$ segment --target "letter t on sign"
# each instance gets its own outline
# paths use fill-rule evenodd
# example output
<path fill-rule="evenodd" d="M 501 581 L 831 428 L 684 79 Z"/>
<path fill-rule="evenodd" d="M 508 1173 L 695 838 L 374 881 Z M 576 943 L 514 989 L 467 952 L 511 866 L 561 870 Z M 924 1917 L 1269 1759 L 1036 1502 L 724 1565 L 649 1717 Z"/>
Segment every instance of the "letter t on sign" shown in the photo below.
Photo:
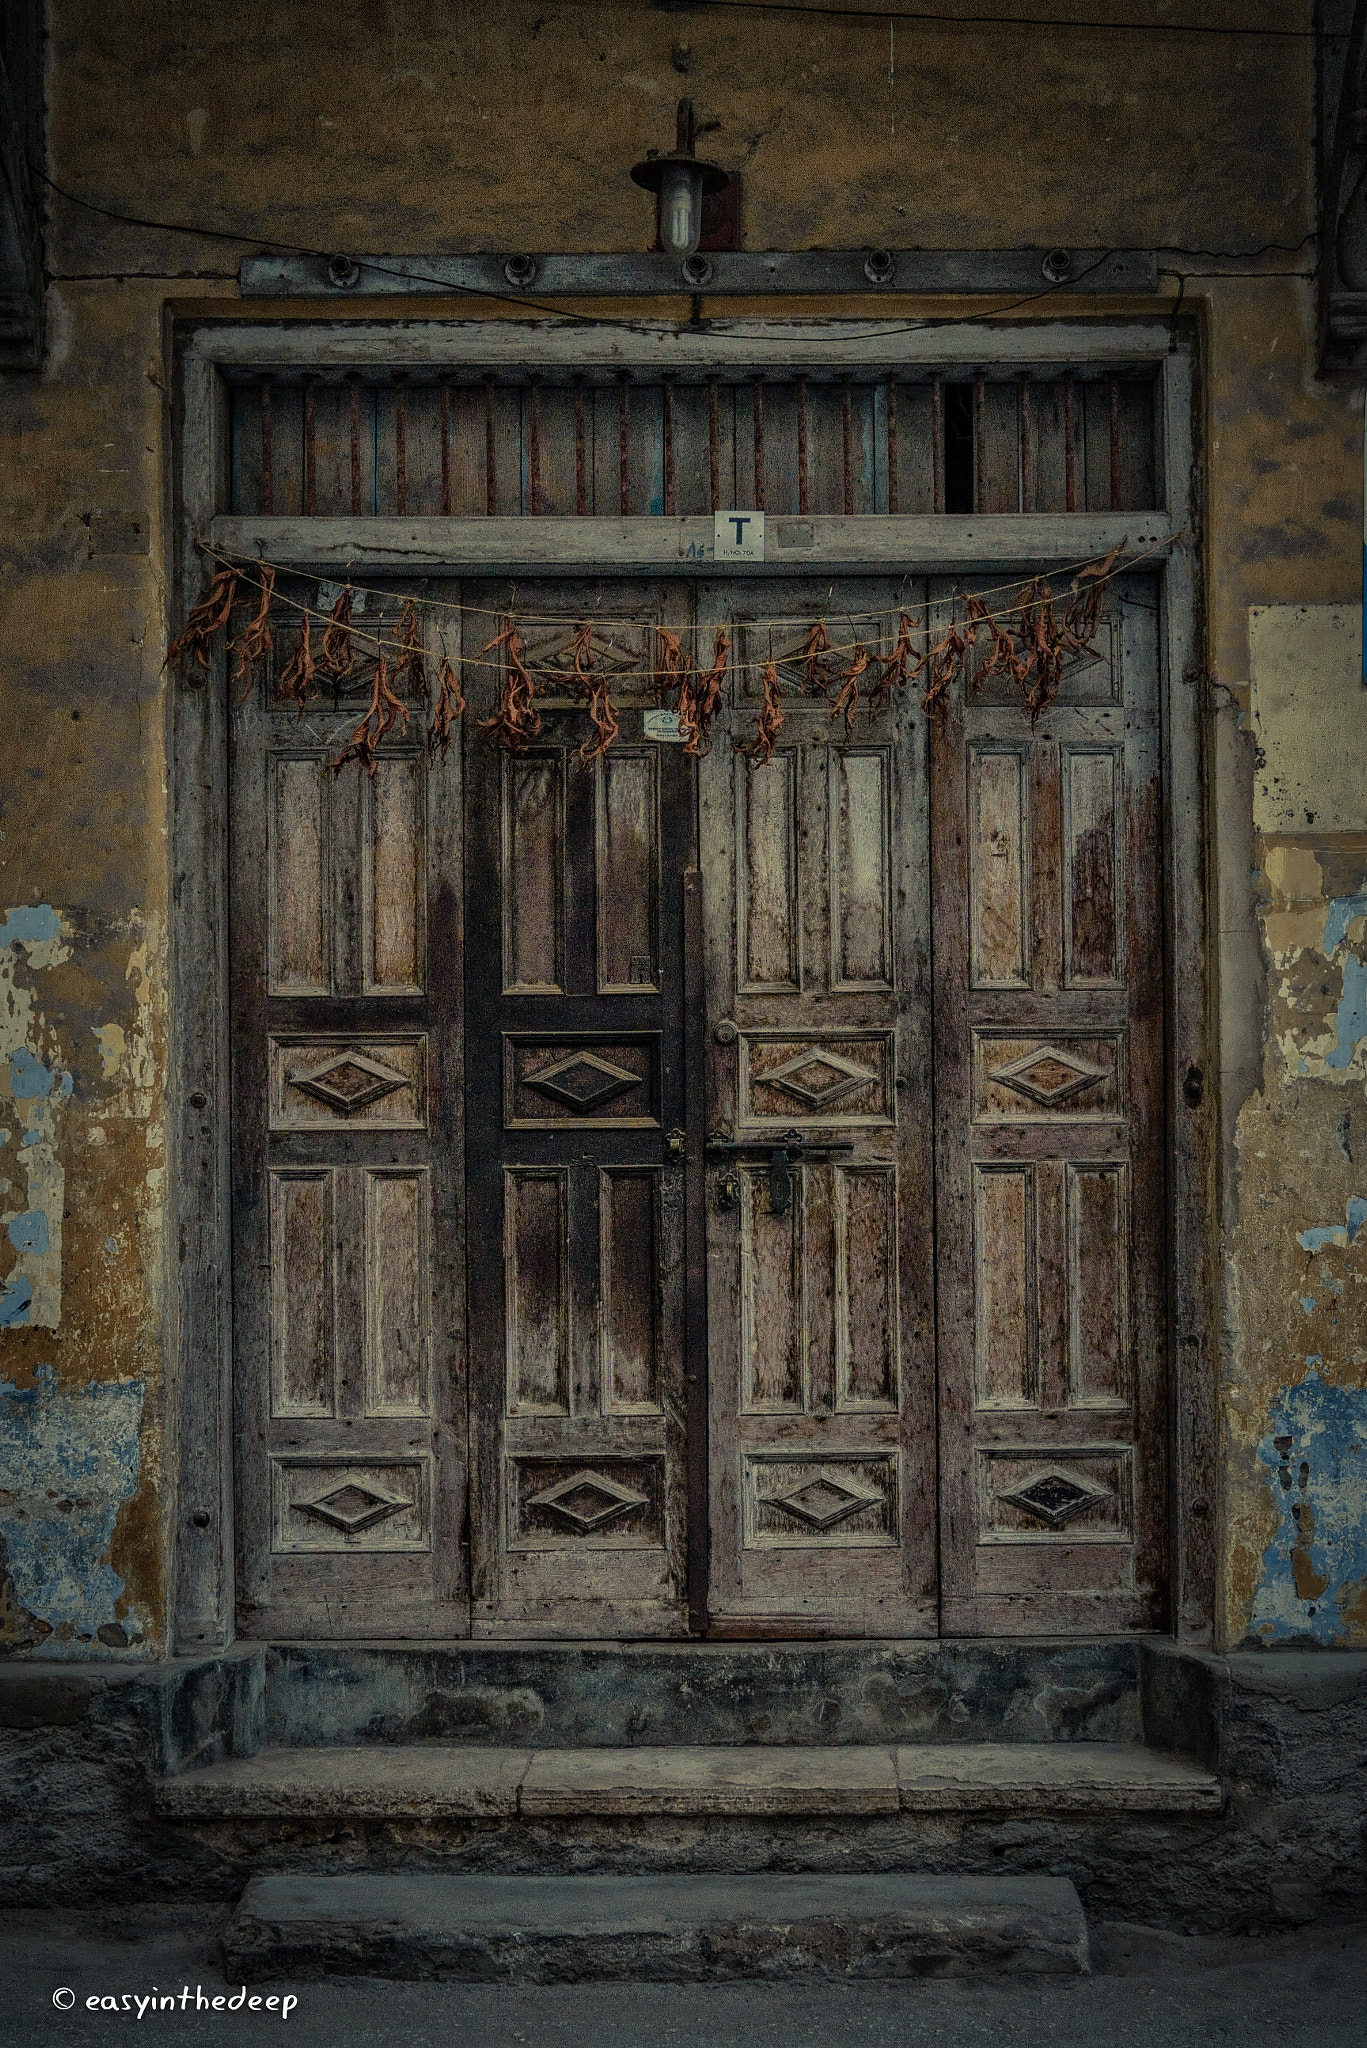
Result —
<path fill-rule="evenodd" d="M 714 556 L 717 561 L 729 560 L 762 561 L 765 557 L 764 529 L 765 519 L 763 512 L 729 510 L 716 512 L 714 516 Z"/>

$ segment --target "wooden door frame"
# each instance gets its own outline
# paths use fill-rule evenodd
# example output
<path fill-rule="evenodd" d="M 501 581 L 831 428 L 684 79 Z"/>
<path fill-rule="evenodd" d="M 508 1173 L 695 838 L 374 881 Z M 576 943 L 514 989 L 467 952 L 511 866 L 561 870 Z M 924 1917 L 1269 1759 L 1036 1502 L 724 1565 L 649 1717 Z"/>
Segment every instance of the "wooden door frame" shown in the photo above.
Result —
<path fill-rule="evenodd" d="M 948 375 L 1148 362 L 1157 369 L 1159 512 L 1126 514 L 868 515 L 777 520 L 773 559 L 737 565 L 738 574 L 1026 572 L 1095 558 L 1121 540 L 1152 555 L 1161 590 L 1166 1039 L 1171 1608 L 1179 1641 L 1211 1640 L 1215 1589 L 1215 1378 L 1218 1349 L 1219 1162 L 1211 1012 L 1214 966 L 1207 940 L 1207 778 L 1198 615 L 1201 513 L 1194 462 L 1195 330 L 1134 317 L 985 328 L 972 323 L 908 329 L 905 319 L 839 322 L 752 318 L 660 333 L 558 321 L 365 319 L 269 322 L 225 308 L 211 320 L 166 321 L 175 457 L 166 479 L 169 618 L 181 619 L 204 582 L 199 536 L 222 551 L 331 574 L 725 574 L 709 556 L 711 520 L 682 518 L 234 518 L 226 512 L 228 405 L 224 372 L 311 367 L 482 366 L 537 369 L 607 363 L 644 370 L 838 367 L 934 368 Z M 171 792 L 169 1155 L 166 1345 L 174 1440 L 170 1549 L 172 1648 L 187 1655 L 234 1640 L 234 1585 L 228 1033 L 227 676 L 221 653 L 210 668 L 173 676 L 166 700 Z"/>

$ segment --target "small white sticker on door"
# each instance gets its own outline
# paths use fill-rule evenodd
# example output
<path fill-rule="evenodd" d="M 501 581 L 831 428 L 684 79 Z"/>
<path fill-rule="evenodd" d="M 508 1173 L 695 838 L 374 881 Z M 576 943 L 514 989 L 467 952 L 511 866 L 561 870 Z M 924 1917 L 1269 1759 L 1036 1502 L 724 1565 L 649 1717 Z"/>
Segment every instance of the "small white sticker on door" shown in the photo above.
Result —
<path fill-rule="evenodd" d="M 676 713 L 666 709 L 649 709 L 644 712 L 643 720 L 644 738 L 652 740 L 671 742 L 681 742 L 684 738 Z"/>
<path fill-rule="evenodd" d="M 763 560 L 765 556 L 765 516 L 763 512 L 729 510 L 716 512 L 714 516 L 714 555 L 717 560 Z"/>

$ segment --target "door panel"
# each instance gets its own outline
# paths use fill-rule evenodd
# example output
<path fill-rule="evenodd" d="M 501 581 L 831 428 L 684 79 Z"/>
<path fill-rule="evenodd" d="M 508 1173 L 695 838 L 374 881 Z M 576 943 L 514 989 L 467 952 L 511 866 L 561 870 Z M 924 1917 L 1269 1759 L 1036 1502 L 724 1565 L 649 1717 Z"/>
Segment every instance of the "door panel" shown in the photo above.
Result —
<path fill-rule="evenodd" d="M 518 755 L 490 745 L 477 726 L 495 710 L 503 672 L 472 664 L 467 671 L 469 901 L 467 991 L 472 1364 L 476 1391 L 471 1519 L 476 1633 L 570 1637 L 684 1632 L 684 1161 L 668 1138 L 685 1123 L 683 877 L 694 861 L 694 776 L 678 745 L 646 738 L 642 710 L 653 703 L 654 621 L 675 622 L 692 602 L 686 585 L 558 582 L 516 589 L 526 655 L 543 675 L 565 669 L 565 694 L 538 697 L 543 731 Z M 574 690 L 568 648 L 581 622 L 599 619 L 593 661 L 612 670 L 621 732 L 607 755 L 584 766 L 577 753 L 593 731 Z M 507 588 L 466 591 L 493 618 Z"/>
<path fill-rule="evenodd" d="M 753 768 L 730 742 L 745 738 L 760 698 L 760 668 L 770 652 L 768 618 L 881 612 L 885 624 L 905 596 L 883 582 L 765 582 L 701 586 L 700 645 L 723 625 L 733 641 L 729 707 L 700 773 L 711 1128 L 751 1150 L 714 1161 L 707 1174 L 711 1405 L 710 1627 L 719 1635 L 915 1635 L 935 1632 L 932 1219 L 925 725 L 915 700 L 878 719 L 861 710 L 850 735 L 803 686 L 799 628 L 776 643 L 786 725 L 771 761 Z M 774 1197 L 766 1152 L 789 1133 L 846 1148 L 791 1166 L 791 1195 Z"/>
<path fill-rule="evenodd" d="M 293 653 L 294 613 L 278 621 L 275 663 L 232 715 L 232 1020 L 235 1254 L 234 1317 L 242 1632 L 249 1635 L 452 1637 L 469 1629 L 461 1532 L 465 1496 L 460 1039 L 460 760 L 429 764 L 416 721 L 411 737 L 393 736 L 371 779 L 356 761 L 331 769 L 370 692 L 359 676 L 331 712 L 312 708 L 302 720 L 275 698 L 275 671 Z M 402 599 L 372 601 L 366 630 L 396 625 Z"/>
<path fill-rule="evenodd" d="M 1162 1625 L 1165 1377 L 1162 1061 L 1161 827 L 1156 617 L 1152 588 L 1138 581 L 1113 594 L 1095 659 L 1070 663 L 1058 700 L 1032 725 L 1017 695 L 960 685 L 933 731 L 940 1422 L 944 1480 L 942 1559 L 944 1625 L 948 1633 L 1100 1632 Z"/>

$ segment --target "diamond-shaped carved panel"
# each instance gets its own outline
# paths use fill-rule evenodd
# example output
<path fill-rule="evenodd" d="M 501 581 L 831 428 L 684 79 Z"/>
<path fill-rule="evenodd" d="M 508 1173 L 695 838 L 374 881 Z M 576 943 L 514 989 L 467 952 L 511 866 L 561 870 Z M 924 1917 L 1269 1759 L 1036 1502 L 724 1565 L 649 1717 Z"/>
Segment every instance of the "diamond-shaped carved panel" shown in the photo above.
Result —
<path fill-rule="evenodd" d="M 363 1054 L 345 1053 L 308 1073 L 291 1075 L 288 1085 L 347 1115 L 409 1085 L 406 1076 Z"/>
<path fill-rule="evenodd" d="M 747 1548 L 884 1547 L 899 1542 L 899 1460 L 888 1453 L 871 1451 L 861 1456 L 801 1458 L 760 1454 L 744 1458 L 742 1476 L 744 1541 Z"/>
<path fill-rule="evenodd" d="M 823 1531 L 834 1527 L 865 1507 L 881 1504 L 883 1497 L 878 1491 L 831 1471 L 821 1471 L 787 1493 L 774 1493 L 767 1496 L 768 1502 L 809 1526 Z"/>
<path fill-rule="evenodd" d="M 368 1483 L 349 1479 L 311 1499 L 298 1499 L 293 1503 L 297 1509 L 342 1530 L 348 1534 L 354 1534 L 405 1510 L 412 1504 L 409 1498 Z"/>
<path fill-rule="evenodd" d="M 508 1128 L 546 1129 L 569 1123 L 597 1127 L 655 1127 L 658 1123 L 659 1035 L 645 1034 L 575 1043 L 515 1034 L 505 1035 L 505 1120 Z"/>
<path fill-rule="evenodd" d="M 530 1497 L 525 1505 L 550 1513 L 581 1534 L 604 1527 L 635 1510 L 649 1505 L 649 1495 L 623 1485 L 603 1474 L 585 1469 Z"/>
<path fill-rule="evenodd" d="M 1107 1070 L 1083 1059 L 1069 1048 L 1055 1045 L 1038 1045 L 1022 1056 L 991 1071 L 991 1080 L 1044 1107 L 1053 1107 L 1107 1079 Z"/>
<path fill-rule="evenodd" d="M 325 1460 L 320 1462 L 287 1455 L 272 1458 L 272 1549 L 279 1553 L 417 1552 L 429 1549 L 431 1540 L 431 1473 L 427 1459 Z"/>
<path fill-rule="evenodd" d="M 878 1082 L 876 1073 L 836 1052 L 814 1047 L 766 1070 L 763 1077 L 766 1086 L 779 1089 L 812 1109 L 823 1109 L 851 1094 Z"/>
<path fill-rule="evenodd" d="M 321 1130 L 346 1125 L 377 1129 L 422 1129 L 426 1120 L 426 1040 L 422 1034 L 405 1037 L 358 1038 L 290 1036 L 272 1037 L 270 1050 L 271 1128 Z"/>
<path fill-rule="evenodd" d="M 1114 1498 L 1113 1490 L 1081 1474 L 1051 1467 L 1030 1474 L 1018 1484 L 997 1489 L 997 1499 L 1010 1503 L 1051 1528 L 1058 1529 L 1080 1514 Z"/>
<path fill-rule="evenodd" d="M 576 1051 L 567 1058 L 541 1069 L 526 1078 L 527 1087 L 567 1106 L 578 1114 L 587 1114 L 640 1084 L 641 1077 L 589 1052 Z"/>
<path fill-rule="evenodd" d="M 664 1460 L 657 1454 L 626 1458 L 603 1456 L 591 1465 L 573 1459 L 513 1458 L 506 1468 L 509 1549 L 516 1551 L 561 1551 L 578 1548 L 620 1550 L 660 1549 L 664 1541 Z"/>
<path fill-rule="evenodd" d="M 743 1032 L 739 1046 L 740 1119 L 743 1124 L 835 1123 L 844 1126 L 887 1126 L 891 1119 L 893 1061 L 891 1036 L 882 1032 L 783 1037 Z"/>

